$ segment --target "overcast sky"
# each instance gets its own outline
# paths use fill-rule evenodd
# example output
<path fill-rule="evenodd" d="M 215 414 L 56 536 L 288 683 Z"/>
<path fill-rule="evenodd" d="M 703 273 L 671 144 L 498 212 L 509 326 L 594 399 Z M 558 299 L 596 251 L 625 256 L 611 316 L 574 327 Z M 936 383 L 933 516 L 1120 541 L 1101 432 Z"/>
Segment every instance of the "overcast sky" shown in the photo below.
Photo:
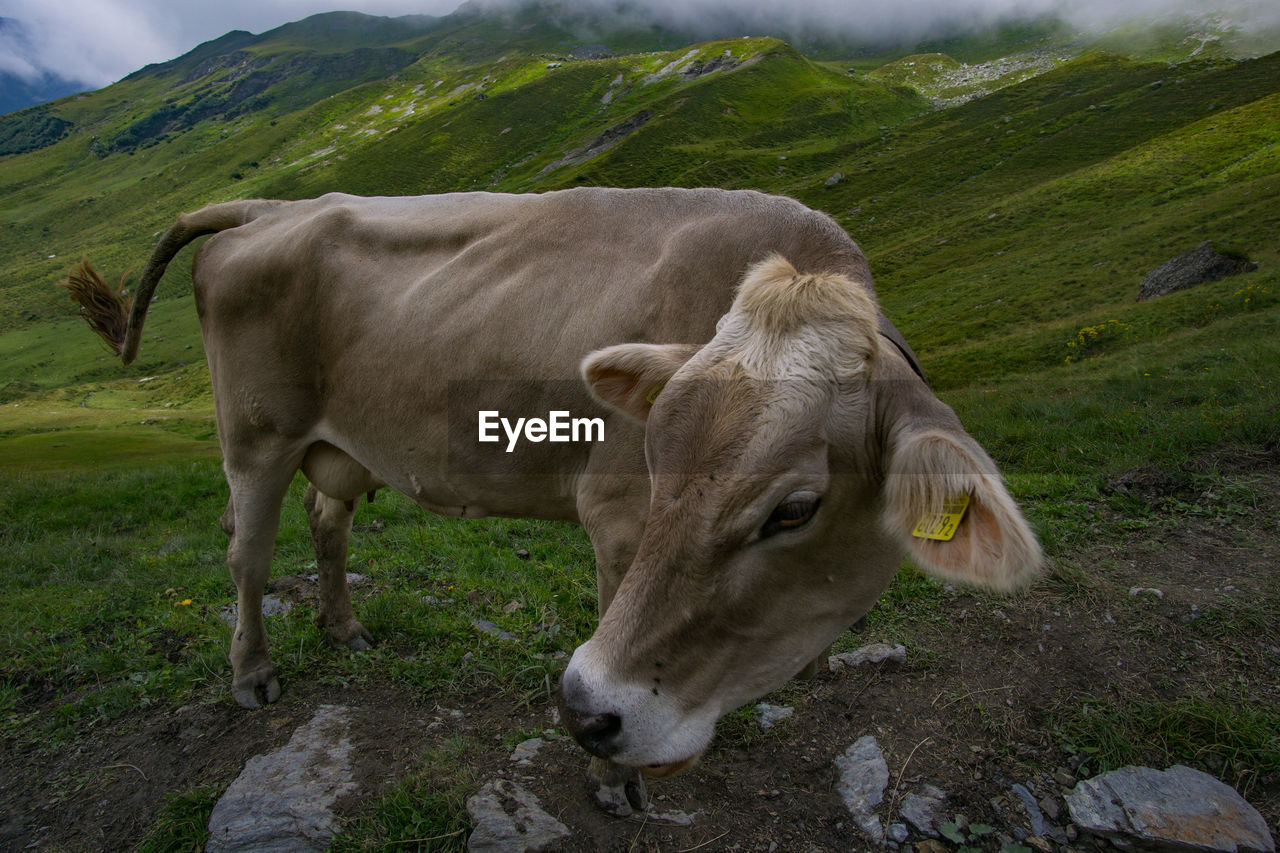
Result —
<path fill-rule="evenodd" d="M 343 9 L 390 16 L 409 14 L 448 15 L 461 0 L 0 0 L 0 17 L 8 19 L 0 30 L 0 69 L 29 77 L 44 72 L 96 86 L 103 86 L 147 64 L 175 58 L 201 43 L 236 29 L 258 33 L 315 13 Z M 1251 22 L 1280 20 L 1280 3 L 1274 0 L 1048 0 L 782 0 L 635 0 L 636 5 L 647 5 L 674 22 L 687 24 L 714 6 L 749 12 L 754 8 L 780 15 L 794 29 L 805 29 L 820 21 L 823 29 L 855 29 L 881 36 L 892 33 L 920 34 L 937 20 L 987 22 L 1006 15 L 1057 11 L 1078 25 L 1087 26 L 1125 16 L 1171 17 L 1208 8 L 1230 8 L 1229 18 L 1247 27 Z M 610 0 L 572 0 L 578 3 L 606 3 Z"/>

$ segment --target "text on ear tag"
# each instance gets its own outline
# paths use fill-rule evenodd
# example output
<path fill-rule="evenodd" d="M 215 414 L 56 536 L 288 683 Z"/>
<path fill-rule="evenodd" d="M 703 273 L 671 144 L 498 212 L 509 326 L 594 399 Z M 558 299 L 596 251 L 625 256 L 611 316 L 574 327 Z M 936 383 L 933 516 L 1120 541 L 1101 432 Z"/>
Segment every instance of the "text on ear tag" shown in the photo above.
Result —
<path fill-rule="evenodd" d="M 928 514 L 921 518 L 912 533 L 913 537 L 943 541 L 950 541 L 957 531 L 970 503 L 970 495 L 962 494 L 949 496 L 940 511 Z"/>

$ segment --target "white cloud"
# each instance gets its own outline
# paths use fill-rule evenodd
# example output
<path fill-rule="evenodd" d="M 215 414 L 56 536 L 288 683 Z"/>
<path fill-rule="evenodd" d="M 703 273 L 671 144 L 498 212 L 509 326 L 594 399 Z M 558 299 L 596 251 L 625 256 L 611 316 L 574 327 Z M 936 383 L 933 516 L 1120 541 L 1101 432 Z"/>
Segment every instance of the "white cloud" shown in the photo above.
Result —
<path fill-rule="evenodd" d="M 0 17 L 16 20 L 22 29 L 6 25 L 0 32 L 0 69 L 31 78 L 45 72 L 97 86 L 106 85 L 146 65 L 176 58 L 199 44 L 237 29 L 259 33 L 318 12 L 352 10 L 381 15 L 447 14 L 457 7 L 459 0 L 202 0 L 195 2 L 164 0 L 0 0 Z"/>
<path fill-rule="evenodd" d="M 173 49 L 174 41 L 128 0 L 6 0 L 0 6 L 0 15 L 17 21 L 21 27 L 6 26 L 0 34 L 0 66 L 29 77 L 48 72 L 68 80 L 77 80 L 96 86 L 103 85 Z"/>
<path fill-rule="evenodd" d="M 10 26 L 0 27 L 0 69 L 33 77 L 44 71 L 100 87 L 147 64 L 173 59 L 201 43 L 236 29 L 258 33 L 323 11 L 352 10 L 381 15 L 448 14 L 460 0 L 153 0 L 0 0 L 0 17 L 21 21 L 25 38 Z M 880 37 L 926 35 L 941 24 L 981 26 L 1012 15 L 1057 13 L 1079 27 L 1103 26 L 1138 17 L 1166 18 L 1224 10 L 1236 23 L 1280 25 L 1280 4 L 1272 0 L 1124 0 L 941 0 L 635 0 L 626 5 L 652 10 L 669 23 L 694 27 L 723 19 L 726 12 L 764 28 L 783 26 L 792 32 L 824 33 L 853 32 Z M 619 0 L 567 0 L 567 5 L 617 12 Z M 488 5 L 508 4 L 514 0 L 479 0 Z"/>

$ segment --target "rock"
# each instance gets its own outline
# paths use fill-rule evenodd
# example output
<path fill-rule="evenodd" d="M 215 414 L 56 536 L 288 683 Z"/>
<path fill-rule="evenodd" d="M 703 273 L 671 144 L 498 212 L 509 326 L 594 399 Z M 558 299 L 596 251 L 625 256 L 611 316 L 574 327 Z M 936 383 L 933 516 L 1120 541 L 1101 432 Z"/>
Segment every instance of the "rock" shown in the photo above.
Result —
<path fill-rule="evenodd" d="M 937 840 L 933 839 L 926 839 L 917 843 L 915 846 L 916 853 L 949 853 L 948 849 L 944 844 Z"/>
<path fill-rule="evenodd" d="M 539 750 L 544 744 L 543 739 L 535 737 L 524 741 L 518 744 L 514 749 L 510 757 L 510 761 L 524 764 L 528 764 L 536 757 Z"/>
<path fill-rule="evenodd" d="M 841 172 L 837 171 L 825 180 L 825 187 L 831 187 L 837 185 L 844 179 L 845 175 Z"/>
<path fill-rule="evenodd" d="M 1043 815 L 1035 798 L 1026 787 L 1020 784 L 1015 784 L 1010 788 L 1021 802 L 1029 819 L 1031 836 L 1043 836 L 1047 830 Z"/>
<path fill-rule="evenodd" d="M 601 44 L 584 44 L 576 47 L 571 51 L 570 56 L 575 59 L 584 60 L 594 60 L 610 58 L 614 55 L 607 45 Z"/>
<path fill-rule="evenodd" d="M 886 834 L 889 840 L 899 844 L 905 842 L 908 838 L 910 833 L 908 828 L 905 824 L 899 823 L 894 823 L 889 825 Z"/>
<path fill-rule="evenodd" d="M 536 797 L 514 782 L 500 779 L 487 782 L 479 792 L 468 799 L 466 806 L 475 823 L 475 828 L 468 840 L 467 848 L 470 853 L 529 853 L 553 849 L 560 840 L 570 834 L 566 826 L 544 811 Z"/>
<path fill-rule="evenodd" d="M 1211 241 L 1206 241 L 1195 248 L 1176 257 L 1162 265 L 1149 271 L 1140 285 L 1138 301 L 1141 301 L 1231 276 L 1254 271 L 1258 268 L 1257 264 L 1245 258 L 1228 256 L 1215 251 Z"/>
<path fill-rule="evenodd" d="M 924 785 L 919 792 L 907 793 L 902 802 L 901 817 L 909 823 L 921 834 L 936 838 L 938 834 L 936 827 L 947 797 L 946 793 L 932 785 Z"/>
<path fill-rule="evenodd" d="M 1133 587 L 1129 589 L 1128 594 L 1131 597 L 1137 597 L 1141 595 L 1153 596 L 1158 599 L 1163 599 L 1164 594 L 1161 590 L 1154 588 Z"/>
<path fill-rule="evenodd" d="M 493 623 L 486 620 L 481 620 L 477 619 L 472 622 L 473 627 L 480 631 L 505 641 L 514 641 L 518 638 L 497 626 Z"/>
<path fill-rule="evenodd" d="M 852 668 L 868 663 L 878 663 L 889 661 L 900 663 L 904 663 L 906 659 L 906 648 L 901 645 L 891 645 L 879 643 L 862 647 L 854 651 L 831 656 L 827 659 L 830 672 L 836 672 L 847 667 Z"/>
<path fill-rule="evenodd" d="M 872 841 L 879 842 L 884 839 L 884 831 L 874 811 L 881 803 L 889 777 L 887 765 L 875 737 L 868 735 L 862 737 L 846 750 L 844 754 L 836 758 L 834 763 L 838 773 L 837 790 L 857 824 Z"/>
<path fill-rule="evenodd" d="M 763 730 L 769 730 L 780 721 L 791 718 L 794 713 L 794 707 L 778 706 L 762 703 L 755 705 L 759 727 Z"/>
<path fill-rule="evenodd" d="M 287 614 L 294 605 L 290 602 L 270 594 L 262 596 L 262 613 L 264 617 L 268 617 Z M 220 610 L 219 618 L 230 627 L 234 628 L 237 622 L 238 604 L 234 602 Z"/>
<path fill-rule="evenodd" d="M 1123 844 L 1137 841 L 1167 851 L 1250 851 L 1272 853 L 1276 847 L 1262 816 L 1230 787 L 1209 775 L 1177 764 L 1165 771 L 1129 766 L 1082 781 L 1066 799 L 1072 820 L 1079 828 Z"/>
<path fill-rule="evenodd" d="M 215 805 L 210 817 L 206 853 L 230 853 L 234 851 L 271 851 L 275 853 L 298 853 L 327 849 L 339 826 L 330 808 L 338 798 L 356 789 L 349 763 L 348 708 L 338 706 L 321 706 L 310 721 L 298 728 L 284 747 L 273 753 L 249 758 L 240 774 Z"/>
<path fill-rule="evenodd" d="M 651 821 L 679 826 L 691 826 L 698 815 L 702 814 L 701 810 L 692 814 L 681 811 L 675 810 L 667 812 L 658 812 L 651 808 L 645 812 L 646 818 Z"/>

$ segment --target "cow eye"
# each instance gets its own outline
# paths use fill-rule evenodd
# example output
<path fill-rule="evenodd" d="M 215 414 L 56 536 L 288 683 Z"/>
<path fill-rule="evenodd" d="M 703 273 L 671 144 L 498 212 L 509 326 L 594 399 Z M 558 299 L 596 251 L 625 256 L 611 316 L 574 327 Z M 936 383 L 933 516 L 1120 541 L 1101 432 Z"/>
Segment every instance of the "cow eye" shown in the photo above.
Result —
<path fill-rule="evenodd" d="M 802 527 L 814 517 L 820 503 L 820 497 L 807 491 L 790 495 L 776 506 L 760 530 L 761 538 L 767 538 L 781 532 Z"/>

